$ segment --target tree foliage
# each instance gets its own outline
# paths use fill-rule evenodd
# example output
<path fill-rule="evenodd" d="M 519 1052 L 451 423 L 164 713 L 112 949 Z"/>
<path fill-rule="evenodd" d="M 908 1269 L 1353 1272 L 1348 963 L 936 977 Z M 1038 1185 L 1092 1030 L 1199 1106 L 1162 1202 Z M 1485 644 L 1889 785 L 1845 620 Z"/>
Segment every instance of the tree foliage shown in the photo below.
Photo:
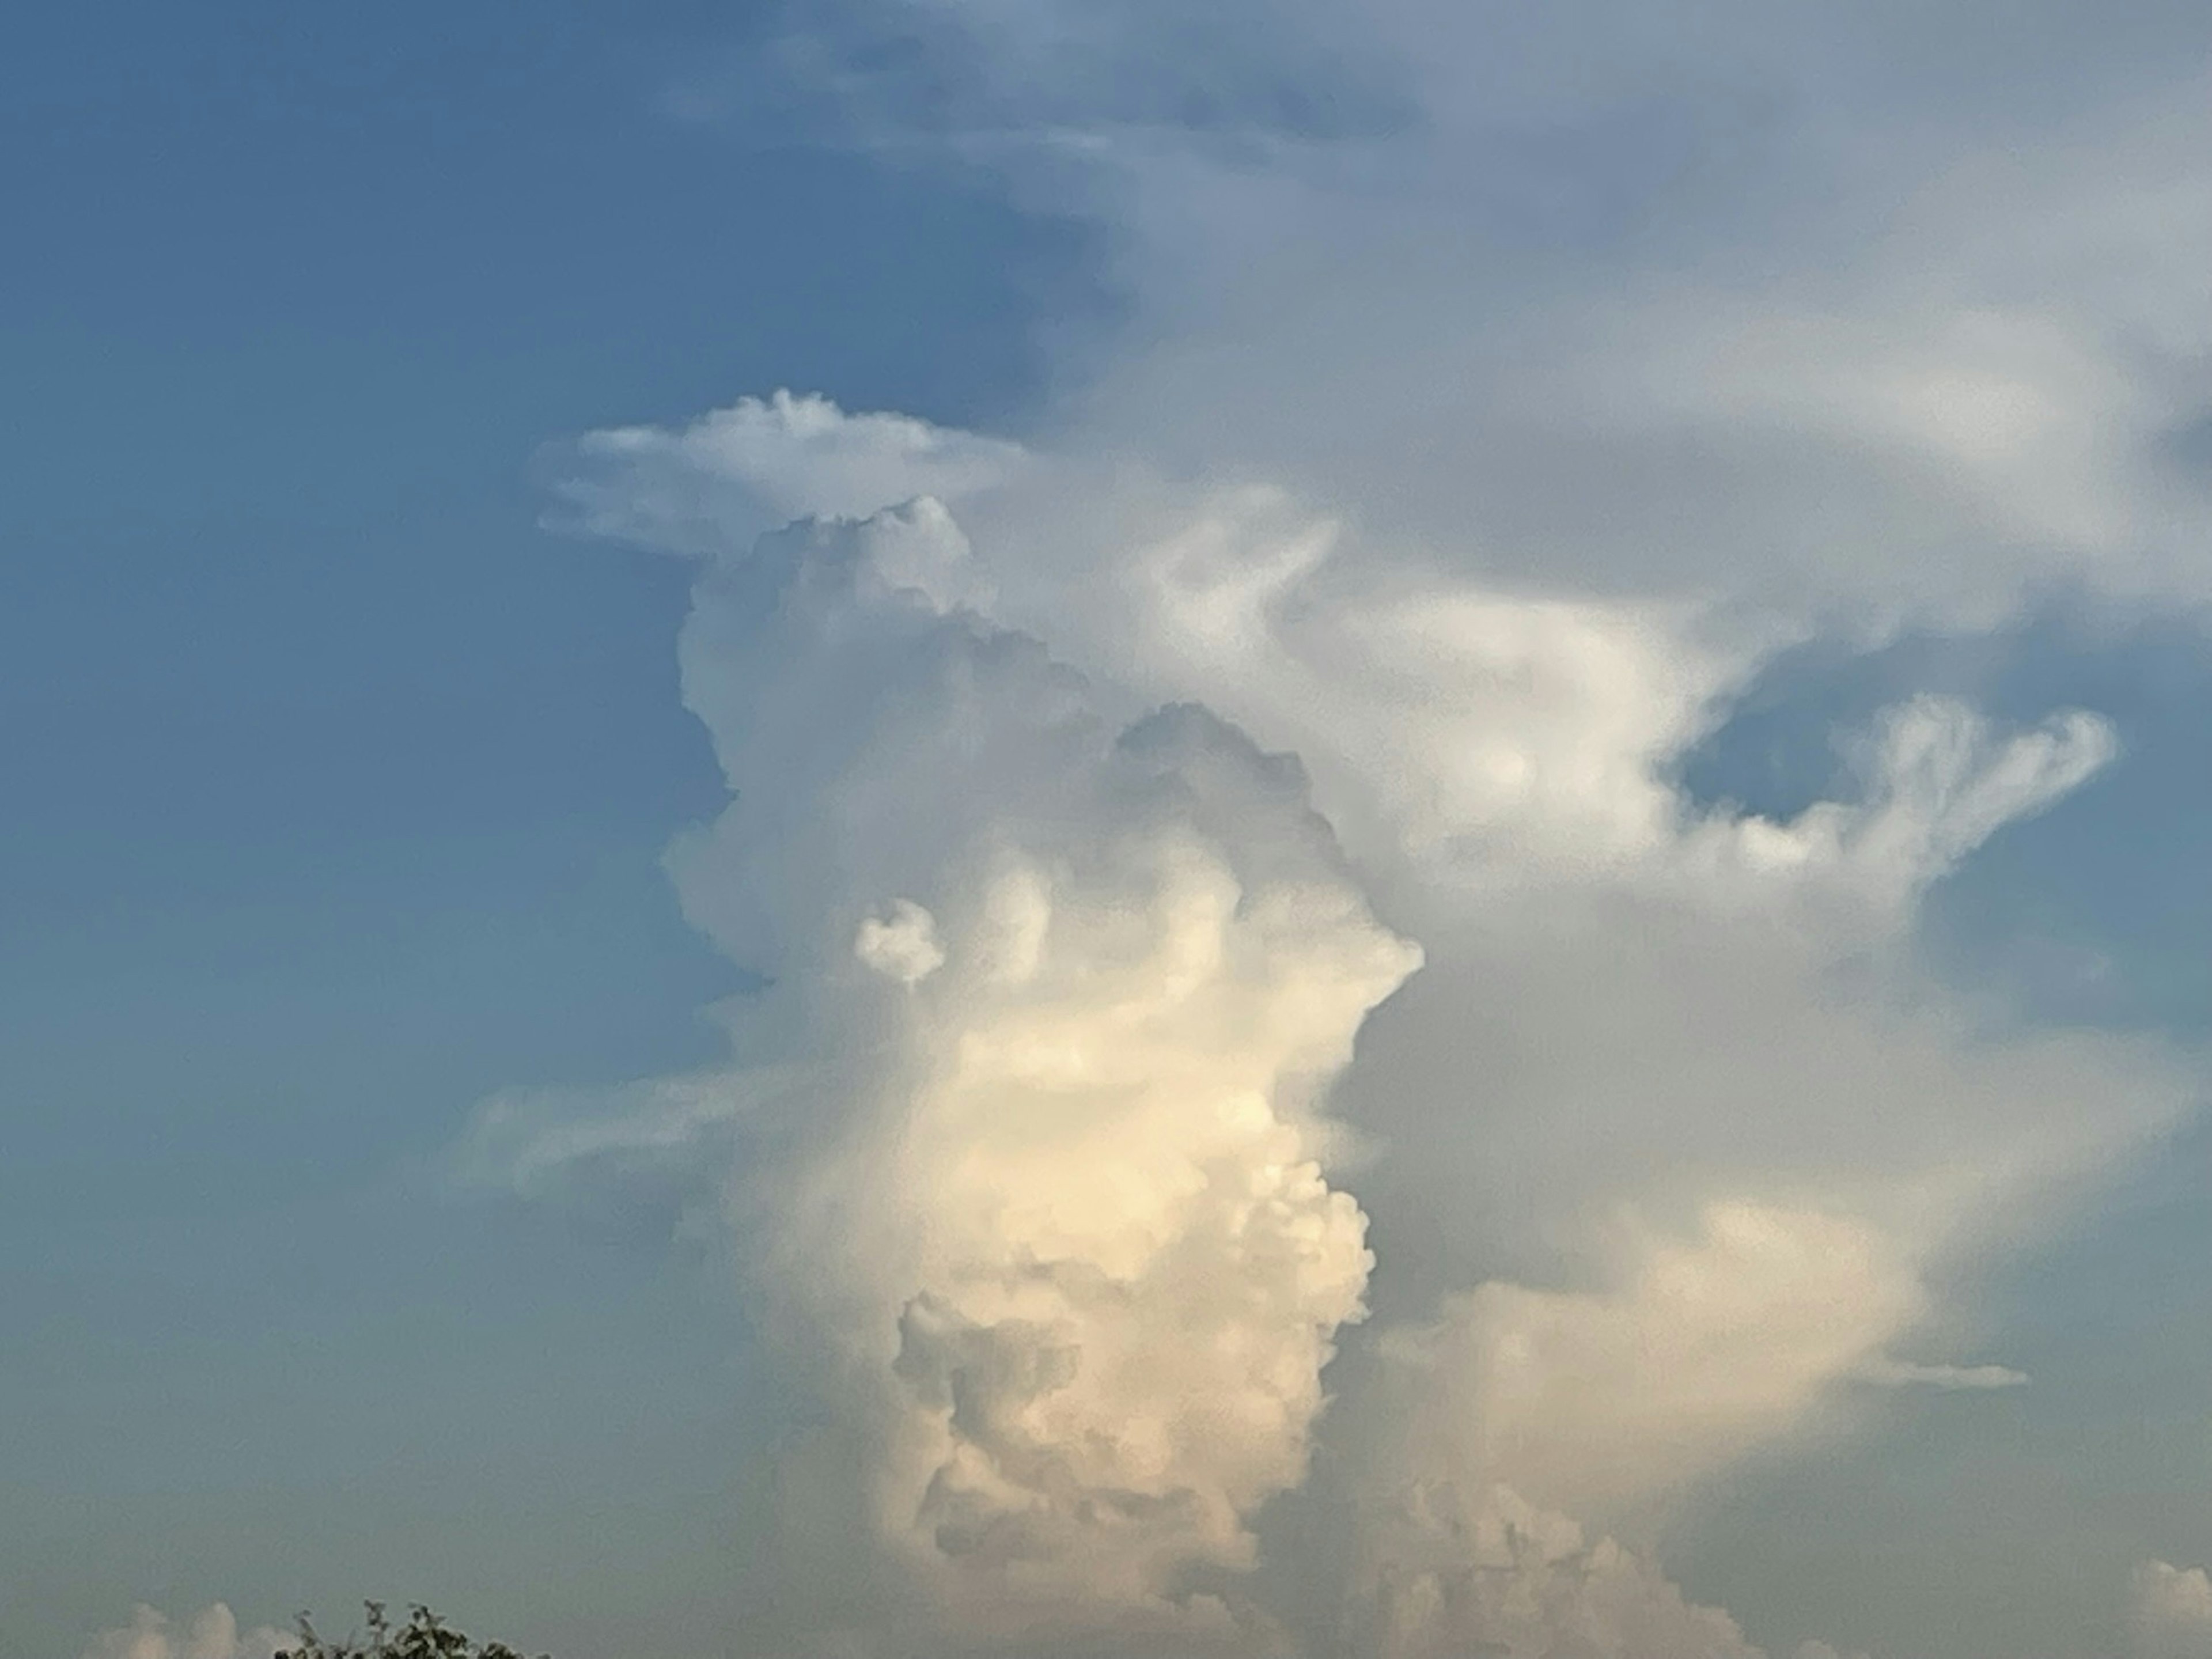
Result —
<path fill-rule="evenodd" d="M 328 1641 L 317 1634 L 305 1613 L 297 1621 L 298 1645 L 279 1652 L 274 1659 L 526 1659 L 524 1656 L 501 1642 L 479 1644 L 453 1628 L 424 1606 L 414 1605 L 404 1625 L 392 1625 L 382 1603 L 366 1602 L 367 1638 Z"/>

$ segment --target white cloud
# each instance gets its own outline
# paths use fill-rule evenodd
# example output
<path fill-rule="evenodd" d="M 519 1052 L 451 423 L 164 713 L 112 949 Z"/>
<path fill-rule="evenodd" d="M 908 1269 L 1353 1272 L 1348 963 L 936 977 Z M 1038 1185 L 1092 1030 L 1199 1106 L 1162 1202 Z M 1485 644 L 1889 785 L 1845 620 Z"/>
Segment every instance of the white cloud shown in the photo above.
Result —
<path fill-rule="evenodd" d="M 1867 798 L 1854 805 L 1820 803 L 1786 825 L 1751 819 L 1729 823 L 1727 854 L 1743 873 L 1767 871 L 1844 884 L 1876 915 L 1901 923 L 1911 902 L 2001 829 L 2036 815 L 2084 783 L 2117 755 L 2118 738 L 2109 722 L 2081 710 L 2061 711 L 2032 731 L 2001 735 L 1976 710 L 1954 700 L 1923 696 L 1883 712 L 1876 730 L 1856 745 Z"/>
<path fill-rule="evenodd" d="M 1455 22 L 1431 3 L 1395 9 L 1366 37 L 1398 50 L 1419 112 L 1387 137 L 1223 146 L 1108 127 L 1081 155 L 1108 219 L 1151 325 L 1146 349 L 1115 354 L 1060 418 L 1065 450 L 1152 461 L 1170 473 L 1294 482 L 1310 500 L 1512 590 L 1716 599 L 1795 623 L 1875 635 L 1906 623 L 1986 627 L 2074 584 L 2130 599 L 2207 599 L 2205 480 L 2175 471 L 2166 437 L 2212 404 L 2203 365 L 2212 315 L 2195 275 L 2212 256 L 2202 155 L 2212 134 L 2203 86 L 2172 60 L 2063 125 L 2019 131 L 1977 126 L 1940 104 L 1915 112 L 1912 141 L 1887 143 L 1802 62 L 1726 64 L 1732 42 L 1674 14 L 1604 7 L 1591 30 L 1513 29 L 1484 7 Z M 1524 223 L 1501 179 L 1570 209 L 1579 189 L 1630 222 L 1564 251 Z M 1565 108 L 1510 112 L 1549 72 L 1577 83 Z M 1647 180 L 1638 138 L 1675 160 Z M 1611 47 L 1633 38 L 1660 49 L 1616 58 Z M 1690 39 L 1718 56 L 1682 63 Z M 1579 167 L 1531 161 L 1563 148 Z M 1049 187 L 1066 200 L 1064 151 Z"/>
<path fill-rule="evenodd" d="M 758 535 L 804 515 L 862 518 L 925 495 L 950 502 L 1000 485 L 1017 471 L 1022 457 L 1018 447 L 892 414 L 846 415 L 826 398 L 779 391 L 765 400 L 745 398 L 674 433 L 647 426 L 610 428 L 586 434 L 566 460 L 555 489 L 574 529 L 696 556 L 744 549 Z"/>
<path fill-rule="evenodd" d="M 1379 1405 L 1408 1443 L 1382 1463 L 1408 1481 L 1501 1482 L 1540 1506 L 1585 1516 L 1618 1515 L 1644 1499 L 1682 1490 L 1689 1481 L 1796 1425 L 1826 1387 L 1870 1362 L 1924 1312 L 1925 1297 L 1908 1259 L 1880 1231 L 1850 1218 L 1744 1204 L 1708 1205 L 1692 1237 L 1634 1239 L 1621 1284 L 1601 1292 L 1548 1291 L 1495 1282 L 1450 1300 L 1435 1325 L 1392 1333 L 1384 1352 L 1395 1376 Z"/>
<path fill-rule="evenodd" d="M 2130 1573 L 2129 1586 L 2129 1624 L 2136 1659 L 2203 1659 L 2212 1653 L 2212 1580 L 2203 1568 L 2181 1569 L 2158 1559 L 2140 1563 Z"/>
<path fill-rule="evenodd" d="M 732 1073 L 615 1101 L 608 1126 L 542 1103 L 488 1105 L 477 1139 L 529 1187 L 659 1152 L 714 1165 L 757 1273 L 764 1325 L 814 1370 L 842 1440 L 807 1480 L 850 1489 L 817 1514 L 848 1595 L 964 1640 L 1116 1630 L 1180 1642 L 1289 1640 L 1240 1584 L 1260 1509 L 1303 1488 L 1331 1355 L 1371 1299 L 1388 1310 L 1340 1407 L 1357 1519 L 1302 1566 L 1339 1584 L 1374 1652 L 1747 1656 L 1743 1634 L 1584 1523 L 1655 1506 L 1808 1423 L 1850 1384 L 1993 1389 L 2018 1373 L 1897 1358 L 1951 1334 L 1956 1286 L 2189 1109 L 2184 1069 L 2152 1039 L 2031 1027 L 1930 971 L 1916 946 L 1926 895 L 1991 838 L 2081 788 L 2118 750 L 2110 723 L 2079 709 L 2008 730 L 1955 698 L 1907 697 L 1850 743 L 1850 787 L 1783 820 L 1693 801 L 1683 762 L 1784 647 L 2009 626 L 2056 588 L 2190 610 L 2212 596 L 2206 484 L 2172 464 L 2170 436 L 2212 406 L 2203 87 L 2148 63 L 2078 86 L 2066 67 L 2104 50 L 2085 9 L 2053 4 L 2028 46 L 1984 9 L 1725 5 L 1692 18 L 1595 2 L 1571 17 L 1418 0 L 1275 6 L 1218 30 L 1154 9 L 932 2 L 843 9 L 783 45 L 865 142 L 950 152 L 1107 222 L 1137 325 L 1023 446 L 779 392 L 672 431 L 630 428 L 586 438 L 561 490 L 581 526 L 702 557 L 683 672 L 737 798 L 671 857 L 688 915 L 773 988 L 731 1018 Z M 2066 93 L 2037 100 L 1987 71 L 1993 34 Z M 1426 1248 L 1370 1263 L 1363 1208 Z M 897 64 L 850 49 L 887 15 L 908 47 Z M 1909 58 L 1942 90 L 1906 98 L 1881 66 Z"/>
<path fill-rule="evenodd" d="M 1388 1659 L 1451 1659 L 1475 1654 L 1492 1659 L 1542 1659 L 1565 1652 L 1595 1659 L 1764 1659 L 1726 1613 L 1692 1603 L 1647 1560 L 1608 1538 L 1589 1541 L 1574 1521 L 1530 1504 L 1502 1486 L 1471 1496 L 1444 1478 L 1407 1489 L 1396 1507 L 1373 1520 L 1371 1534 L 1380 1558 L 1366 1570 L 1362 1650 Z"/>
<path fill-rule="evenodd" d="M 231 1608 L 220 1602 L 207 1607 L 181 1628 L 152 1607 L 138 1606 L 129 1626 L 101 1632 L 85 1650 L 82 1659 L 264 1659 L 289 1646 L 290 1638 L 265 1626 L 241 1632 Z"/>
<path fill-rule="evenodd" d="M 1987 1364 L 1966 1366 L 1904 1361 L 1885 1357 L 1867 1362 L 1854 1373 L 1858 1379 L 1881 1387 L 1925 1387 L 1944 1391 L 2002 1389 L 2025 1386 L 2032 1380 L 2026 1373 L 2001 1365 Z"/>
<path fill-rule="evenodd" d="M 1390 1522 L 1441 1480 L 1482 1513 L 1516 1492 L 1564 1527 L 1648 1510 L 1803 1424 L 1850 1382 L 1984 1389 L 2018 1380 L 2001 1369 L 1914 1365 L 1891 1351 L 1942 1323 L 1934 1275 L 2028 1226 L 2039 1200 L 2172 1123 L 2188 1097 L 2177 1073 L 2144 1041 L 2009 1029 L 1928 976 L 1911 950 L 1921 896 L 1990 836 L 2078 788 L 2115 752 L 2110 726 L 2076 711 L 2008 733 L 1958 702 L 1920 697 L 1891 709 L 1851 749 L 1861 793 L 1778 822 L 1692 805 L 1679 760 L 1788 630 L 1735 628 L 1700 603 L 1498 589 L 1304 509 L 1289 492 L 1137 483 L 1104 496 L 1084 468 L 1033 456 L 988 501 L 893 505 L 905 480 L 836 498 L 862 519 L 804 522 L 713 558 L 683 640 L 685 684 L 738 793 L 729 811 L 671 857 L 687 915 L 775 988 L 732 1025 L 738 1073 L 617 1105 L 606 1124 L 494 1102 L 475 1134 L 543 1191 L 600 1160 L 716 1158 L 702 1129 L 744 1137 L 732 1203 L 771 1330 L 819 1367 L 852 1446 L 798 1484 L 843 1488 L 823 1550 L 865 1549 L 875 1595 L 919 1596 L 951 1640 L 1139 1628 L 1178 1641 L 1263 1641 L 1265 1610 L 1207 1576 L 1249 1567 L 1257 1508 L 1302 1483 L 1330 1354 L 1369 1295 L 1364 1217 L 1321 1170 L 1344 1140 L 1310 1110 L 1325 1081 L 1369 1149 L 1357 1185 L 1385 1213 L 1419 1218 L 1438 1249 L 1379 1267 L 1392 1306 L 1421 1312 L 1380 1336 L 1383 1376 L 1343 1406 L 1365 1467 L 1353 1597 L 1407 1652 L 1478 1638 L 1409 1612 L 1468 1572 L 1523 1612 L 1462 1613 L 1510 1645 L 1571 1625 L 1607 1653 L 1646 1623 L 1685 1652 L 1749 1652 L 1726 1619 L 1688 1606 L 1640 1556 L 1565 1543 L 1516 1590 Z M 1420 939 L 1431 965 L 1369 1022 L 1415 958 L 1369 917 L 1370 904 Z"/>
<path fill-rule="evenodd" d="M 946 955 L 937 936 L 934 918 L 922 907 L 903 899 L 893 901 L 885 917 L 870 916 L 862 920 L 854 946 L 855 956 L 868 967 L 902 984 L 915 984 L 944 965 Z"/>
<path fill-rule="evenodd" d="M 1337 1331 L 1364 1313 L 1365 1218 L 1324 1173 L 1334 1140 L 1317 1109 L 1365 1013 L 1417 964 L 1418 951 L 1375 923 L 1306 799 L 1298 770 L 1196 708 L 1166 709 L 1120 730 L 1036 641 L 870 575 L 878 520 L 768 538 L 747 567 L 704 580 L 686 640 L 687 688 L 738 787 L 729 812 L 673 860 L 686 907 L 739 960 L 772 960 L 777 978 L 732 1037 L 775 1086 L 748 1091 L 731 1201 L 769 1325 L 819 1368 L 855 1468 L 840 1550 L 937 1609 L 934 1620 L 971 1638 L 1146 1620 L 1194 1638 L 1245 1617 L 1191 1577 L 1248 1566 L 1257 1507 L 1301 1481 Z M 520 1184 L 557 1187 L 590 1161 L 691 1140 L 695 1123 L 726 1115 L 730 1085 L 713 1079 L 614 1103 L 613 1121 L 595 1128 L 558 1115 L 533 1136 L 529 1108 L 495 1102 L 478 1116 L 476 1145 L 511 1157 Z"/>

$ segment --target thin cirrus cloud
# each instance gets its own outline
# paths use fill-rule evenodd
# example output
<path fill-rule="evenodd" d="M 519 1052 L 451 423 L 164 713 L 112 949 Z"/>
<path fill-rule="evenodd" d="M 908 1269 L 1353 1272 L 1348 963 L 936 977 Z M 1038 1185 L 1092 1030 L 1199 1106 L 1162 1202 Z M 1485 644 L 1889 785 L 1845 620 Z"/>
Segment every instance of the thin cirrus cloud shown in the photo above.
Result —
<path fill-rule="evenodd" d="M 824 1414 L 784 1471 L 799 1578 L 775 1638 L 866 1652 L 1021 1650 L 1750 1656 L 1751 1639 L 1617 1541 L 1722 1470 L 1829 1420 L 1856 1388 L 1993 1391 L 2025 1380 L 1969 1344 L 1972 1274 L 2189 1115 L 2201 1080 L 2154 1036 L 2034 1027 L 1937 976 L 1914 947 L 1927 892 L 1994 836 L 2089 783 L 2122 741 L 2092 710 L 2007 728 L 1957 698 L 1909 697 L 1842 740 L 1850 787 L 1784 817 L 1693 800 L 1680 767 L 1759 672 L 1795 645 L 2007 629 L 2061 588 L 2194 614 L 2207 596 L 2205 483 L 2174 442 L 2209 405 L 2202 87 L 2105 56 L 2066 82 L 2067 9 L 1996 79 L 1899 9 L 1723 9 L 1740 28 L 1662 39 L 1638 9 L 1591 6 L 1598 46 L 1483 9 L 1281 7 L 1261 50 L 1145 9 L 976 3 L 860 7 L 785 39 L 777 71 L 830 136 L 996 173 L 1018 196 L 1060 191 L 1109 231 L 1133 320 L 1017 441 L 779 392 L 676 427 L 592 434 L 568 452 L 556 490 L 573 523 L 697 562 L 680 661 L 734 799 L 670 856 L 687 915 L 764 987 L 728 1007 L 729 1071 L 589 1099 L 489 1102 L 467 1142 L 476 1174 L 544 1196 L 608 1165 L 675 1170 L 737 1243 L 756 1317 Z M 2203 1577 L 2147 1567 L 2134 1587 L 2144 1651 L 2172 1652 Z M 1538 151 L 1583 191 L 1532 222 L 1498 179 Z M 1159 58 L 1211 98 L 1130 103 L 1111 65 Z M 1680 163 L 1660 177 L 1604 149 L 1620 132 L 1674 134 Z M 892 82 L 854 44 L 896 24 L 923 31 Z M 1731 111 L 1764 136 L 1758 163 L 1735 160 L 1710 125 Z M 1313 1518 L 1272 1561 L 1261 1519 L 1304 1504 Z M 1904 41 L 1925 46 L 1924 82 L 1876 73 Z M 2039 116 L 2009 86 L 2067 85 Z"/>

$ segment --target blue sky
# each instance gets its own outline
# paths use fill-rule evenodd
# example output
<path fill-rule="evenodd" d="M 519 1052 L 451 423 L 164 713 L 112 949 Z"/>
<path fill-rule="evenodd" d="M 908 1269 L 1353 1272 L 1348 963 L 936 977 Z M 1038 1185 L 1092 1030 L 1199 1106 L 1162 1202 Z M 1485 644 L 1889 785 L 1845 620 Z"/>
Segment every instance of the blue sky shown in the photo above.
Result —
<path fill-rule="evenodd" d="M 2080 17 L 2055 5 L 1992 61 L 1936 32 L 1675 52 L 1665 31 L 1586 59 L 1542 30 L 1500 37 L 1479 120 L 1318 3 L 1196 33 L 1131 7 L 1070 52 L 987 9 L 50 7 L 14 24 L 0 58 L 0 151 L 15 258 L 0 317 L 0 1601 L 9 1651 L 70 1656 L 140 1601 L 182 1615 L 218 1599 L 251 1623 L 369 1596 L 424 1600 L 571 1659 L 754 1654 L 823 1575 L 775 1495 L 805 1427 L 866 1436 L 757 1328 L 831 1323 L 753 1285 L 777 1240 L 623 1188 L 596 1204 L 462 1188 L 450 1177 L 480 1103 L 508 1090 L 586 1096 L 738 1065 L 799 1064 L 744 1024 L 759 981 L 721 892 L 894 897 L 921 855 L 854 834 L 849 872 L 756 853 L 775 776 L 725 818 L 728 837 L 663 866 L 729 799 L 716 750 L 841 753 L 842 708 L 772 623 L 731 605 L 702 563 L 542 527 L 571 444 L 613 427 L 678 434 L 704 412 L 781 388 L 1017 439 L 1067 476 L 947 496 L 988 572 L 990 626 L 1035 636 L 1097 690 L 1098 718 L 1193 699 L 1295 750 L 1389 927 L 1480 884 L 1393 841 L 1411 794 L 1314 707 L 1109 613 L 1115 565 L 1084 538 L 1158 534 L 1198 479 L 1278 480 L 1382 549 L 1325 592 L 1363 604 L 1487 488 L 1498 592 L 1595 605 L 1589 657 L 1626 647 L 1652 592 L 1727 589 L 1809 636 L 1707 673 L 1705 726 L 1686 714 L 1632 757 L 1698 812 L 1791 823 L 1814 804 L 1882 796 L 1847 763 L 1851 741 L 1903 698 L 1936 694 L 2006 728 L 2086 708 L 2110 720 L 2117 756 L 1930 866 L 1898 955 L 2006 1031 L 2118 1034 L 2202 1093 L 2212 921 L 2197 826 L 2212 802 L 2202 520 L 2177 507 L 2154 579 L 2069 564 L 2019 528 L 1985 544 L 1762 386 L 1682 441 L 1779 481 L 1710 502 L 1695 457 L 1646 489 L 1639 435 L 1589 494 L 1546 492 L 1567 464 L 1510 418 L 1515 388 L 1578 381 L 1619 293 L 1705 327 L 1681 292 L 1739 297 L 1918 187 L 1915 149 L 2078 155 L 2094 179 L 2108 111 L 2156 99 L 2197 44 L 2190 17 L 2143 7 L 2138 44 L 2074 52 Z M 1656 1495 L 1589 1500 L 1686 1587 L 1786 1655 L 1802 1637 L 1893 1659 L 2121 1653 L 2130 1567 L 2212 1559 L 2212 1306 L 2191 1266 L 2212 1233 L 2208 1154 L 2184 1113 L 2060 1170 L 2001 1218 L 1911 1259 L 1947 1358 L 2019 1367 L 2024 1389 L 1900 1391 L 1808 1409 Z M 1375 1217 L 1376 1306 L 1527 1274 L 1556 1251 L 1548 1287 L 1586 1290 L 1602 1270 L 1566 1221 L 1505 1239 L 1446 1212 L 1420 1171 L 1345 1176 Z M 1955 538 L 1885 577 L 1808 553 L 1785 578 L 1745 547 L 1837 476 L 1883 535 Z M 1532 1095 L 1529 1129 L 1476 1115 L 1499 1188 L 1568 1216 L 1625 1193 L 1551 1174 L 1565 1146 Z M 1607 802 L 1452 833 L 1556 890 L 1548 848 L 1610 833 Z M 1122 786 L 1055 785 L 1050 811 L 997 772 L 959 786 L 1030 826 Z M 2187 381 L 2156 463 L 2202 477 L 2210 390 Z M 682 464 L 780 501 L 776 438 Z M 1777 1133 L 1793 1179 L 1855 1189 L 1821 1130 Z M 1363 1049 L 1346 1082 L 1357 1132 L 1418 1145 L 1426 1105 L 1369 1119 Z M 1441 1036 L 1377 1074 L 1459 1087 Z M 1423 937 L 1433 978 L 1488 959 L 1456 936 Z M 1624 575 L 1610 525 L 1651 529 L 1649 562 Z M 1908 274 L 1949 257 L 1924 228 L 1899 236 Z M 1910 334 L 1917 313 L 1838 308 L 1862 327 Z M 792 1029 L 853 1030 L 794 989 Z M 1484 434 L 1486 459 L 1452 461 L 1449 434 Z"/>

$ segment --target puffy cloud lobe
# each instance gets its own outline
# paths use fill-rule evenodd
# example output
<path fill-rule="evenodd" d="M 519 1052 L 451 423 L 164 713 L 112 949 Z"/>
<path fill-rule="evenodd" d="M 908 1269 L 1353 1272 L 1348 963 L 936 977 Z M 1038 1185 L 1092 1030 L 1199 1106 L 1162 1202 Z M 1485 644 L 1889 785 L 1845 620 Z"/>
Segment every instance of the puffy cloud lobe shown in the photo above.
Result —
<path fill-rule="evenodd" d="M 230 1607 L 218 1601 L 202 1611 L 182 1628 L 153 1607 L 140 1605 L 128 1626 L 104 1632 L 86 1649 L 82 1659 L 265 1659 L 287 1647 L 289 1638 L 273 1629 L 261 1626 L 242 1632 Z"/>
<path fill-rule="evenodd" d="M 1022 1590 L 1133 1601 L 1162 1595 L 1194 1560 L 1242 1565 L 1250 1556 L 1243 1522 L 1262 1498 L 1298 1483 L 1335 1328 L 1358 1316 L 1370 1261 L 1358 1207 L 1322 1179 L 1317 1137 L 1297 1120 L 1297 1092 L 1343 1062 L 1360 1016 L 1403 975 L 1413 959 L 1339 890 L 1247 889 L 1215 854 L 1175 842 L 1135 848 L 1134 882 L 1103 892 L 1009 872 L 1049 909 L 1036 944 L 989 940 L 984 985 L 932 1019 L 931 1047 L 948 1046 L 906 1116 L 891 1190 L 928 1197 L 915 1222 L 895 1370 L 911 1406 L 900 1455 L 907 1476 L 885 1502 L 947 1558 L 996 1570 Z"/>
<path fill-rule="evenodd" d="M 756 537 L 805 515 L 859 519 L 926 495 L 945 502 L 997 487 L 1014 474 L 1022 457 L 1018 447 L 894 414 L 847 415 L 824 398 L 780 391 L 766 400 L 745 398 L 673 433 L 650 427 L 611 428 L 588 434 L 563 459 L 555 490 L 574 529 L 702 556 L 746 548 Z"/>
<path fill-rule="evenodd" d="M 1536 1508 L 1503 1486 L 1468 1492 L 1442 1479 L 1412 1488 L 1397 1510 L 1376 1518 L 1371 1533 L 1384 1553 L 1370 1578 L 1362 1650 L 1394 1659 L 1765 1659 L 1726 1613 L 1692 1604 L 1644 1558 L 1607 1538 L 1589 1541 L 1573 1520 Z"/>
<path fill-rule="evenodd" d="M 869 916 L 862 921 L 854 945 L 855 956 L 869 968 L 902 984 L 915 984 L 944 965 L 946 955 L 938 939 L 934 920 L 928 911 L 908 900 L 893 901 L 885 917 Z"/>
<path fill-rule="evenodd" d="M 2212 1580 L 2203 1568 L 2181 1569 L 2160 1559 L 2138 1564 L 2130 1577 L 2128 1609 L 2130 1636 L 2137 1659 L 2201 1659 L 2212 1653 Z"/>

